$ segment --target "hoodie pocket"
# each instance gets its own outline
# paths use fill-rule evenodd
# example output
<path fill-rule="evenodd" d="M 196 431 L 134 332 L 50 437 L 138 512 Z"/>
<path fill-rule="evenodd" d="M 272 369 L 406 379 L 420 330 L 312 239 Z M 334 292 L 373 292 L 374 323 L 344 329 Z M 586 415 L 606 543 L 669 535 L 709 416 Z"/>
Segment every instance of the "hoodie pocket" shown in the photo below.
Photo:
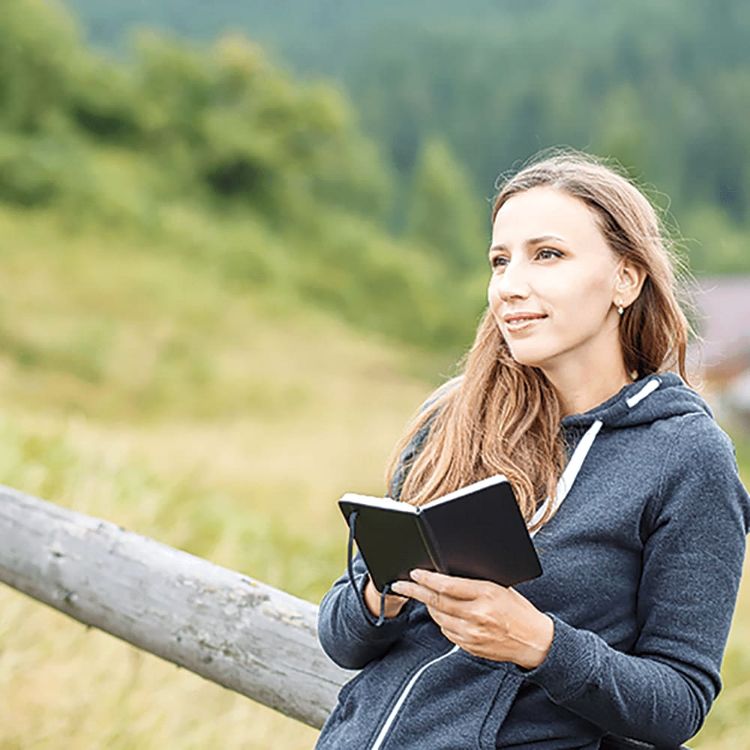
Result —
<path fill-rule="evenodd" d="M 370 662 L 340 689 L 336 705 L 321 730 L 315 750 L 363 750 L 370 747 L 382 723 L 413 673 L 425 662 L 437 654 L 418 642 L 402 639 L 383 657 Z"/>
<path fill-rule="evenodd" d="M 477 659 L 459 649 L 426 671 L 415 685 L 402 705 L 383 746 L 383 750 L 400 750 L 404 748 L 423 747 L 433 750 L 454 750 L 458 748 L 476 750 L 495 750 L 497 733 L 511 705 L 521 681 L 520 676 L 505 663 Z"/>
<path fill-rule="evenodd" d="M 513 664 L 506 662 L 499 662 L 479 657 L 462 650 L 460 652 L 461 658 L 473 665 L 470 669 L 478 670 L 477 673 L 485 684 L 485 688 L 482 692 L 482 709 L 476 716 L 476 724 L 472 732 L 479 750 L 496 750 L 498 733 L 511 707 L 523 680 Z"/>
<path fill-rule="evenodd" d="M 403 638 L 382 658 L 371 662 L 340 689 L 336 706 L 322 730 L 316 750 L 368 750 L 397 707 L 381 744 L 382 750 L 401 750 L 405 748 L 424 747 L 433 750 L 454 750 L 458 748 L 476 750 L 495 750 L 497 735 L 523 678 L 506 663 L 482 659 L 460 650 L 446 655 L 452 645 L 449 641 L 435 644 L 426 631 L 418 638 Z M 430 664 L 411 685 L 411 680 L 426 664 Z M 428 647 L 421 639 L 432 640 Z M 406 695 L 399 705 L 399 699 L 406 690 Z"/>
<path fill-rule="evenodd" d="M 486 712 L 479 728 L 478 739 L 478 747 L 482 750 L 496 750 L 497 744 L 497 737 L 523 681 L 522 677 L 514 670 L 508 668 L 503 674 L 497 685 L 492 698 L 487 707 Z"/>

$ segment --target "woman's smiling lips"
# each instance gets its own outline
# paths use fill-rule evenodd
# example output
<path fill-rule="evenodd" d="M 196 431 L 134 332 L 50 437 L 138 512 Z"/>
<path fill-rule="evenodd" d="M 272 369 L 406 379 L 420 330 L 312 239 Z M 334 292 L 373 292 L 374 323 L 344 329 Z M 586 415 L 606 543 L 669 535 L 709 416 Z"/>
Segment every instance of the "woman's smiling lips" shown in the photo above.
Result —
<path fill-rule="evenodd" d="M 516 313 L 509 313 L 503 316 L 503 321 L 508 331 L 514 332 L 530 328 L 536 322 L 547 317 L 543 314 L 530 312 L 518 312 Z"/>

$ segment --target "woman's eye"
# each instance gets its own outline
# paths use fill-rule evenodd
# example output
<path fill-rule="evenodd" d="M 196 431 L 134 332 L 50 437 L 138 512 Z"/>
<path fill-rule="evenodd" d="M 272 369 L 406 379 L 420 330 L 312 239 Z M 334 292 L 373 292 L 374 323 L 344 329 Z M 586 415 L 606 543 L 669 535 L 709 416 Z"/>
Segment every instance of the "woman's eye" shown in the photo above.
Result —
<path fill-rule="evenodd" d="M 539 250 L 538 256 L 540 256 L 543 254 L 550 254 L 546 257 L 561 257 L 562 253 L 560 251 L 550 248 L 543 248 Z"/>
<path fill-rule="evenodd" d="M 536 257 L 544 259 L 553 258 L 559 258 L 563 256 L 562 252 L 553 248 L 542 248 L 537 252 Z M 504 256 L 496 255 L 490 261 L 491 268 L 505 267 L 509 259 Z"/>

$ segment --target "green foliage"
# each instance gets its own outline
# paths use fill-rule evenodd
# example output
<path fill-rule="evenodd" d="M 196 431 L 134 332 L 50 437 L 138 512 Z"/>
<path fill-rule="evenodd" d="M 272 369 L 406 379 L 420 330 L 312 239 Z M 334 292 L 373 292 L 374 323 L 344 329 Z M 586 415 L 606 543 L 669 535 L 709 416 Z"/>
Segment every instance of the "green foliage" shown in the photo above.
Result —
<path fill-rule="evenodd" d="M 141 143 L 140 124 L 138 120 L 141 102 L 141 92 L 137 90 L 129 69 L 107 60 L 86 55 L 81 59 L 80 64 L 70 82 L 70 97 L 68 103 L 69 118 L 73 126 L 96 141 L 135 146 Z"/>
<path fill-rule="evenodd" d="M 162 161 L 184 185 L 203 186 L 216 201 L 241 201 L 273 220 L 302 204 L 307 213 L 321 203 L 343 205 L 376 218 L 383 214 L 388 186 L 387 171 L 377 163 L 372 146 L 356 131 L 353 114 L 347 102 L 329 84 L 298 85 L 270 65 L 261 49 L 240 37 L 228 36 L 219 40 L 211 50 L 201 51 L 186 44 L 147 34 L 140 37 L 133 74 L 138 95 L 137 120 L 144 148 Z"/>
<path fill-rule="evenodd" d="M 707 273 L 728 274 L 745 265 L 747 257 L 750 238 L 750 225 L 740 224 L 719 206 L 706 205 L 699 207 L 688 216 L 682 230 L 690 242 L 692 266 L 696 272 Z"/>
<path fill-rule="evenodd" d="M 315 35 L 306 28 L 307 5 L 284 31 L 273 8 L 244 5 L 242 13 L 266 39 L 297 39 L 297 53 L 280 43 L 297 65 L 312 51 L 310 38 L 329 40 L 316 60 L 346 83 L 352 101 L 331 83 L 305 75 L 296 80 L 258 44 L 234 33 L 200 45 L 154 32 L 140 32 L 126 60 L 107 59 L 82 45 L 75 24 L 58 5 L 37 0 L 9 0 L 0 10 L 0 201 L 30 207 L 59 207 L 69 227 L 104 224 L 175 253 L 178 241 L 186 258 L 246 289 L 268 289 L 287 305 L 308 302 L 335 312 L 355 326 L 449 351 L 466 345 L 483 300 L 488 201 L 476 187 L 492 183 L 497 173 L 545 144 L 566 142 L 618 157 L 633 174 L 672 196 L 672 212 L 682 222 L 695 270 L 725 272 L 750 269 L 743 247 L 748 228 L 750 141 L 742 127 L 750 94 L 750 73 L 740 40 L 750 18 L 735 2 L 711 9 L 712 26 L 705 24 L 707 10 L 683 9 L 673 0 L 656 6 L 637 0 L 638 14 L 577 0 L 564 9 L 546 1 L 522 6 L 473 0 L 481 25 L 442 2 L 434 3 L 431 26 L 417 25 L 422 1 L 389 9 L 345 9 Z M 206 20 L 202 6 L 185 15 L 178 0 L 152 6 L 155 20 L 185 31 Z M 569 44 L 561 55 L 560 39 L 580 38 L 585 44 Z M 224 10 L 220 0 L 211 11 L 215 22 Z M 347 43 L 335 42 L 345 27 Z"/>
<path fill-rule="evenodd" d="M 33 135 L 6 133 L 0 132 L 0 200 L 27 206 L 40 206 L 58 202 L 68 206 L 86 201 L 93 192 L 92 177 L 90 173 L 89 154 L 76 138 L 61 134 L 57 137 L 45 133 Z"/>
<path fill-rule="evenodd" d="M 463 343 L 471 320 L 457 311 L 472 308 L 468 287 L 451 312 L 438 302 L 453 279 L 435 263 L 434 253 L 390 236 L 385 227 L 393 198 L 393 173 L 375 146 L 360 130 L 351 105 L 333 85 L 322 81 L 299 83 L 270 63 L 263 49 L 239 36 L 226 36 L 205 48 L 145 31 L 137 38 L 132 59 L 126 64 L 100 58 L 79 44 L 71 20 L 31 0 L 15 0 L 3 9 L 8 23 L 0 28 L 3 95 L 15 102 L 0 122 L 0 200 L 31 208 L 58 207 L 70 229 L 102 224 L 177 252 L 244 289 L 265 289 L 294 304 L 312 304 L 332 311 L 358 327 L 443 350 Z M 17 95 L 16 89 L 39 91 L 31 72 L 55 91 L 39 99 Z M 31 348 L 23 354 L 30 362 L 57 356 Z M 21 46 L 26 66 L 16 65 L 11 51 Z M 36 31 L 25 26 L 24 7 L 29 22 L 41 21 Z M 13 337 L 6 331 L 6 343 L 13 348 Z M 96 366 L 85 371 L 96 378 Z"/>
<path fill-rule="evenodd" d="M 12 136 L 4 146 L 1 163 L 9 168 L 3 183 L 3 197 L 30 205 L 49 202 L 69 189 L 58 177 L 61 161 L 47 142 L 18 144 L 17 136 L 42 133 L 56 139 L 77 135 L 94 156 L 106 142 L 129 150 L 133 161 L 145 160 L 165 176 L 152 200 L 189 195 L 207 201 L 239 201 L 275 221 L 292 206 L 302 205 L 303 214 L 334 203 L 375 219 L 382 218 L 389 204 L 390 175 L 372 144 L 358 131 L 352 108 L 334 87 L 327 83 L 299 84 L 270 64 L 261 48 L 240 37 L 228 36 L 206 49 L 146 32 L 138 38 L 130 65 L 96 57 L 79 45 L 73 24 L 63 13 L 33 0 L 8 0 L 0 12 L 0 131 Z M 22 157 L 28 146 L 29 160 L 26 176 Z M 61 141 L 59 151 L 70 150 L 70 142 Z M 71 157 L 80 163 L 82 148 Z"/>
<path fill-rule="evenodd" d="M 431 248 L 424 252 L 418 245 L 412 246 L 382 237 L 372 223 L 341 214 L 325 214 L 288 244 L 306 249 L 293 259 L 293 274 L 300 279 L 299 285 L 305 297 L 334 312 L 351 322 L 402 340 L 436 349 L 460 346 L 468 342 L 478 310 L 484 302 L 484 287 L 458 284 L 449 264 Z M 444 304 L 448 297 L 451 305 Z"/>
<path fill-rule="evenodd" d="M 72 21 L 54 0 L 4 0 L 0 5 L 0 128 L 25 133 L 43 130 L 65 109 L 70 93 L 71 72 L 82 50 Z"/>
<path fill-rule="evenodd" d="M 446 144 L 436 137 L 430 137 L 423 145 L 416 164 L 411 191 L 411 204 L 408 219 L 408 236 L 418 242 L 422 242 L 437 261 L 445 262 L 446 266 L 460 271 L 475 266 L 482 257 L 482 249 L 486 245 L 481 208 L 467 174 L 453 156 Z"/>

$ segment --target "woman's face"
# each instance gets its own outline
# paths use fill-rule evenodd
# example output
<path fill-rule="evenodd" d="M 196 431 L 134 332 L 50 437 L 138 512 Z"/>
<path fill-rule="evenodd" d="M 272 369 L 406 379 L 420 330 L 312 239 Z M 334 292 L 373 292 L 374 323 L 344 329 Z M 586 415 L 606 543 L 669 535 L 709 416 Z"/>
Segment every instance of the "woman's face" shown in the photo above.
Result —
<path fill-rule="evenodd" d="M 617 299 L 618 261 L 598 227 L 594 215 L 584 202 L 560 190 L 546 186 L 533 188 L 514 195 L 503 204 L 495 218 L 489 255 L 491 277 L 488 289 L 489 307 L 514 359 L 522 364 L 538 367 L 547 372 L 571 365 L 597 367 L 603 358 L 611 357 L 617 343 L 619 316 L 612 302 Z M 535 320 L 514 321 L 508 317 L 519 313 L 535 315 Z"/>

